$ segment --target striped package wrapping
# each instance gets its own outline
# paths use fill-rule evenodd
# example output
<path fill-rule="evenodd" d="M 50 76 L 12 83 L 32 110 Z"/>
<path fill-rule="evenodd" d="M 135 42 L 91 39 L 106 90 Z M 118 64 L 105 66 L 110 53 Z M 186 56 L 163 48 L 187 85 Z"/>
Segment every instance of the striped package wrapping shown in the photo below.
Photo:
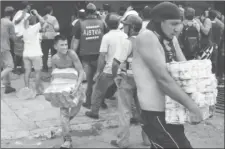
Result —
<path fill-rule="evenodd" d="M 215 76 L 216 75 L 212 74 L 211 68 L 212 70 L 212 65 L 210 60 L 193 60 L 189 61 L 181 62 L 176 62 L 168 63 L 167 68 L 171 75 L 176 81 L 179 86 L 184 90 L 199 107 L 202 111 L 204 116 L 204 119 L 206 119 L 213 115 L 214 108 L 216 103 L 217 91 L 217 81 Z M 180 104 L 170 98 L 170 97 L 166 96 L 166 122 L 169 124 L 184 124 L 190 122 L 189 117 L 189 111 Z"/>
<path fill-rule="evenodd" d="M 57 107 L 61 107 L 70 108 L 75 107 L 77 106 L 79 102 L 85 102 L 86 99 L 85 94 L 85 89 L 83 85 L 79 85 L 81 86 L 77 89 L 75 89 L 77 82 L 77 76 L 75 77 L 76 72 L 74 68 L 72 71 L 72 67 L 71 69 L 60 69 L 53 70 L 52 75 L 53 78 L 49 86 L 45 89 L 44 94 L 46 100 L 50 102 L 52 106 Z"/>

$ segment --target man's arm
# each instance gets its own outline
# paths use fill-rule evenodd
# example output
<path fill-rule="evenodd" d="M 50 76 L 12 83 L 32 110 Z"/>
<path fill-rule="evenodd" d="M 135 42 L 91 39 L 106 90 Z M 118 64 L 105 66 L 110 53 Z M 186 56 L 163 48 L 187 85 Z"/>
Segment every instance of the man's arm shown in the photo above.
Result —
<path fill-rule="evenodd" d="M 212 26 L 211 20 L 207 18 L 204 23 L 204 24 L 200 22 L 199 25 L 200 23 L 200 28 L 202 32 L 206 35 L 208 35 L 209 32 Z"/>
<path fill-rule="evenodd" d="M 73 49 L 76 53 L 77 51 L 79 46 L 80 40 L 75 38 L 75 36 L 73 36 L 71 42 L 71 49 Z"/>
<path fill-rule="evenodd" d="M 68 55 L 69 53 L 69 57 L 73 60 L 73 65 L 74 63 L 75 68 L 78 72 L 78 79 L 77 86 L 79 87 L 82 82 L 83 81 L 85 77 L 85 73 L 83 69 L 82 65 L 77 55 L 73 50 L 69 50 Z"/>
<path fill-rule="evenodd" d="M 81 26 L 80 21 L 77 21 L 73 27 L 72 31 L 73 37 L 72 35 L 71 45 L 71 49 L 73 49 L 76 53 L 77 51 L 80 43 L 81 31 Z"/>
<path fill-rule="evenodd" d="M 51 63 L 52 69 L 53 71 L 56 67 L 57 69 L 56 60 L 56 56 L 55 54 L 52 58 Z"/>
<path fill-rule="evenodd" d="M 43 28 L 46 24 L 46 22 L 42 16 L 40 16 L 38 12 L 36 11 L 38 10 L 31 10 L 33 11 L 35 15 L 38 19 L 42 27 L 43 25 Z"/>
<path fill-rule="evenodd" d="M 115 54 L 112 66 L 112 70 L 113 78 L 115 78 L 117 76 L 118 70 L 120 66 L 120 64 L 125 62 L 130 54 L 131 54 L 132 50 L 132 45 L 130 41 L 126 39 L 124 43 L 120 44 L 123 45 L 122 48 L 117 50 Z"/>
<path fill-rule="evenodd" d="M 15 28 L 13 24 L 10 24 L 9 31 L 9 36 L 11 40 L 15 41 L 16 37 L 15 30 Z"/>
<path fill-rule="evenodd" d="M 60 28 L 58 20 L 54 17 L 54 20 L 53 25 L 54 29 L 56 32 L 59 31 Z"/>
<path fill-rule="evenodd" d="M 137 47 L 139 47 L 138 52 L 140 55 L 155 77 L 158 83 L 160 89 L 167 95 L 176 101 L 183 105 L 189 110 L 194 113 L 200 115 L 200 112 L 201 113 L 199 109 L 192 99 L 186 94 L 170 75 L 167 69 L 164 56 L 160 50 L 160 48 L 158 44 L 156 44 L 160 41 L 156 38 L 153 32 L 147 30 L 143 32 L 142 32 L 138 38 L 137 39 Z"/>
<path fill-rule="evenodd" d="M 101 52 L 98 59 L 97 70 L 96 74 L 101 74 L 102 73 L 106 63 L 105 61 L 105 57 L 107 53 L 105 52 Z"/>
<path fill-rule="evenodd" d="M 17 13 L 14 18 L 13 21 L 15 25 L 19 24 L 25 17 L 27 12 L 23 10 L 21 13 L 22 14 L 18 17 L 19 14 L 17 14 L 21 12 L 17 12 Z"/>
<path fill-rule="evenodd" d="M 106 61 L 105 63 L 105 57 L 108 51 L 108 40 L 106 35 L 104 35 L 102 39 L 101 45 L 100 48 L 100 56 L 99 54 L 97 69 L 96 74 L 101 74 L 105 66 Z"/>

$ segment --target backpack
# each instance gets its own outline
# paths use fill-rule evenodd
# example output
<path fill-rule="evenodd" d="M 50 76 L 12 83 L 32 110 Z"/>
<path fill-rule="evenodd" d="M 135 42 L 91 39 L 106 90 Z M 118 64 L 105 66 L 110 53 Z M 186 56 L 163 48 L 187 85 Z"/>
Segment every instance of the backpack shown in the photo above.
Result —
<path fill-rule="evenodd" d="M 188 60 L 193 59 L 194 56 L 198 51 L 200 47 L 200 37 L 199 33 L 197 29 L 194 25 L 188 26 L 190 25 L 185 25 L 181 34 L 181 42 L 183 45 L 183 52 L 185 56 L 187 59 Z"/>

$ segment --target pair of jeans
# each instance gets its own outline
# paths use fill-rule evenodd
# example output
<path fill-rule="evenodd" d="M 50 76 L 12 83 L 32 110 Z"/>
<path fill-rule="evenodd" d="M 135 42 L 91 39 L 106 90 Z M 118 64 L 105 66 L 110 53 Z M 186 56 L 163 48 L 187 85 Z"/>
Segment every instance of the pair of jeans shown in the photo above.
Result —
<path fill-rule="evenodd" d="M 0 59 L 1 69 L 3 69 L 3 72 L 2 70 L 1 75 L 3 75 L 5 71 L 5 75 L 3 77 L 3 83 L 5 86 L 9 86 L 11 85 L 10 80 L 10 76 L 9 72 L 13 69 L 14 65 L 12 56 L 10 51 L 4 51 L 0 53 Z M 6 70 L 7 69 L 9 70 Z"/>
<path fill-rule="evenodd" d="M 179 148 L 192 148 L 192 147 L 189 141 L 185 135 L 184 128 L 184 126 L 182 125 L 178 125 L 166 124 L 165 119 L 165 112 L 148 111 L 142 110 L 141 113 L 143 125 L 142 127 L 144 131 L 147 135 L 148 136 L 151 143 L 151 148 L 174 148 L 172 149 Z"/>
<path fill-rule="evenodd" d="M 114 83 L 113 75 L 111 74 L 109 74 L 102 72 L 95 84 L 93 88 L 93 92 L 91 98 L 92 96 L 91 105 L 91 110 L 93 113 L 98 115 L 99 113 L 99 109 L 100 111 L 101 104 L 104 100 L 106 93 L 109 87 L 111 87 Z"/>
<path fill-rule="evenodd" d="M 123 74 L 122 75 L 118 75 L 116 79 L 115 80 L 118 90 L 117 89 L 118 108 L 119 125 L 119 129 L 117 137 L 117 142 L 120 148 L 125 148 L 129 146 L 129 142 L 130 130 L 129 132 L 130 124 L 130 120 L 132 117 L 136 118 L 140 120 L 140 106 L 137 98 L 137 94 L 136 85 L 134 80 L 133 75 L 129 75 Z"/>
<path fill-rule="evenodd" d="M 89 105 L 91 105 L 91 96 L 92 94 L 94 81 L 93 80 L 94 75 L 96 72 L 97 67 L 98 55 L 93 55 L 88 56 L 80 56 L 80 59 L 82 63 L 84 71 L 85 71 L 86 75 L 87 84 L 86 95 L 86 103 Z"/>
<path fill-rule="evenodd" d="M 80 110 L 82 103 L 82 101 L 80 101 L 76 107 L 71 108 L 67 108 L 61 107 L 60 110 L 61 125 L 62 127 L 62 134 L 65 142 L 66 141 L 72 141 L 72 137 L 71 132 L 70 122 L 72 119 L 73 118 L 77 115 Z"/>
<path fill-rule="evenodd" d="M 51 56 L 52 56 L 58 52 L 53 48 L 54 41 L 51 39 L 45 39 L 43 40 L 42 40 L 41 44 L 43 55 L 42 59 L 43 61 L 43 67 L 44 69 L 48 69 L 48 57 L 49 51 L 51 48 Z"/>

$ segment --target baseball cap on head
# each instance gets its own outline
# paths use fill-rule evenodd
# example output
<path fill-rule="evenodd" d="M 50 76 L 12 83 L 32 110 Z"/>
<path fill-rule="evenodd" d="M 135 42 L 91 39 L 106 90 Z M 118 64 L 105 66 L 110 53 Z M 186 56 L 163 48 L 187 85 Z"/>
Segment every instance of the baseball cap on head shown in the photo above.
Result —
<path fill-rule="evenodd" d="M 161 3 L 155 6 L 152 10 L 150 14 L 150 18 L 154 20 L 160 20 L 158 21 L 165 20 L 170 20 L 171 18 L 171 20 L 175 19 L 173 20 L 181 19 L 180 16 L 180 11 L 178 7 L 174 4 L 170 2 L 161 2 Z"/>
<path fill-rule="evenodd" d="M 91 10 L 96 11 L 97 8 L 96 7 L 93 3 L 89 3 L 86 8 L 87 10 Z"/>
<path fill-rule="evenodd" d="M 135 15 L 130 15 L 126 17 L 125 20 L 124 20 L 120 22 L 126 25 L 128 25 L 141 26 L 142 24 L 142 20 L 139 16 Z"/>
<path fill-rule="evenodd" d="M 125 20 L 127 16 L 132 15 L 138 15 L 136 16 L 140 15 L 136 12 L 138 11 L 132 10 L 127 12 L 126 12 L 122 18 L 121 17 L 121 21 Z"/>

